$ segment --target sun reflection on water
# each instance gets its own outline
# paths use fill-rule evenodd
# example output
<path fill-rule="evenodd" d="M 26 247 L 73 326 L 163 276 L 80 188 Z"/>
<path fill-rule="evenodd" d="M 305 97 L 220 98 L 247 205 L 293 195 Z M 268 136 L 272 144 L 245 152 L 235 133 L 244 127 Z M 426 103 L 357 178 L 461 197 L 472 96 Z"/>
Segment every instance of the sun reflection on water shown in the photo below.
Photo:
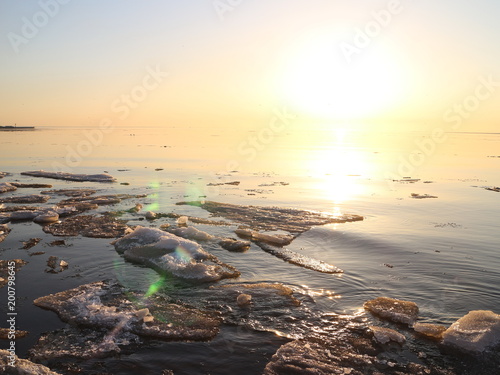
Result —
<path fill-rule="evenodd" d="M 348 133 L 345 129 L 335 129 L 333 136 L 333 140 L 326 146 L 316 151 L 314 155 L 310 160 L 310 170 L 314 179 L 317 180 L 316 187 L 325 198 L 333 203 L 332 214 L 340 216 L 342 213 L 339 206 L 354 199 L 358 196 L 363 193 L 364 185 L 360 183 L 360 179 L 370 175 L 369 164 L 366 159 L 366 154 L 361 151 L 352 145 L 348 145 L 347 141 Z"/>

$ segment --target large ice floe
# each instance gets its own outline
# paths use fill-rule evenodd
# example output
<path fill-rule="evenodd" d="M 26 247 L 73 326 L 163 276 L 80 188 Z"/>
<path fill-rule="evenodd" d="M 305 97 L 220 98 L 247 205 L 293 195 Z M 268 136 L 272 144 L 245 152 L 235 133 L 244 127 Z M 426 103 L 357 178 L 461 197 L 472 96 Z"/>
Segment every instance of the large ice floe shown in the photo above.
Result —
<path fill-rule="evenodd" d="M 394 331 L 376 327 L 375 340 L 373 329 L 369 330 L 363 327 L 351 328 L 337 321 L 338 326 L 334 334 L 319 334 L 293 341 L 281 346 L 264 369 L 263 375 L 288 375 L 292 374 L 325 375 L 338 374 L 361 375 L 401 375 L 405 374 L 422 375 L 458 375 L 455 372 L 430 364 L 424 359 L 420 359 L 414 354 L 408 357 L 408 350 L 404 351 L 399 345 L 387 352 L 387 345 L 392 345 L 391 341 L 403 342 L 403 336 Z"/>
<path fill-rule="evenodd" d="M 363 220 L 363 216 L 355 215 L 333 215 L 325 213 L 289 208 L 270 207 L 237 205 L 210 201 L 203 202 L 199 201 L 192 202 L 181 202 L 176 204 L 198 206 L 206 210 L 215 216 L 221 216 L 241 226 L 234 231 L 240 237 L 251 240 L 263 250 L 289 263 L 323 273 L 342 273 L 343 270 L 335 266 L 300 253 L 285 248 L 283 247 L 291 243 L 296 236 L 305 231 L 309 230 L 312 226 Z M 278 232 L 282 233 L 263 233 L 259 231 Z"/>
<path fill-rule="evenodd" d="M 209 212 L 213 215 L 222 217 L 247 226 L 254 230 L 277 231 L 282 230 L 294 234 L 298 234 L 310 229 L 312 226 L 363 220 L 363 217 L 358 215 L 339 215 L 289 208 L 238 205 L 209 201 L 193 201 L 191 202 L 179 202 L 178 205 L 187 205 L 198 206 Z"/>
<path fill-rule="evenodd" d="M 108 330 L 127 332 L 140 336 L 173 340 L 207 340 L 213 338 L 218 332 L 219 320 L 213 316 L 195 309 L 170 303 L 156 303 L 156 299 L 141 300 L 141 297 L 117 284 L 102 281 L 84 285 L 70 290 L 38 298 L 34 301 L 35 305 L 56 312 L 63 321 L 82 326 Z M 135 304 L 131 300 L 141 301 Z"/>
<path fill-rule="evenodd" d="M 237 277 L 241 274 L 233 267 L 220 261 L 217 257 L 207 252 L 197 243 L 180 237 L 174 234 L 165 232 L 158 229 L 146 228 L 138 226 L 133 232 L 113 242 L 116 250 L 124 255 L 127 260 L 143 264 L 154 269 L 160 273 L 170 274 L 183 279 L 197 281 L 216 281 L 225 278 L 230 278 Z"/>
<path fill-rule="evenodd" d="M 466 351 L 475 352 L 482 352 L 488 349 L 496 346 L 500 344 L 500 315 L 491 311 L 481 310 L 470 311 L 470 312 L 451 325 L 443 334 L 443 342 L 444 344 L 453 346 Z"/>
<path fill-rule="evenodd" d="M 25 175 L 35 177 L 39 177 L 56 179 L 74 181 L 78 181 L 82 182 L 86 181 L 93 182 L 114 182 L 117 180 L 109 174 L 95 174 L 91 175 L 85 174 L 77 174 L 62 172 L 50 172 L 41 170 L 39 171 L 32 171 L 22 172 L 21 175 Z"/>

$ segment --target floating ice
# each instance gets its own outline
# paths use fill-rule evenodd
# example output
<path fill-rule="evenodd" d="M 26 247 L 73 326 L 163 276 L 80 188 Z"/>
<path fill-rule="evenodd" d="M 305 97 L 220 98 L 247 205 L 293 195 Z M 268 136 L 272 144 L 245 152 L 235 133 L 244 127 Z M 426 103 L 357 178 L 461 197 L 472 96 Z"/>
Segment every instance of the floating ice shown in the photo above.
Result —
<path fill-rule="evenodd" d="M 25 204 L 40 203 L 44 203 L 48 201 L 50 197 L 45 195 L 29 195 L 25 196 L 16 196 L 4 198 L 0 198 L 0 203 L 20 203 Z"/>
<path fill-rule="evenodd" d="M 413 302 L 394 299 L 386 297 L 378 297 L 378 298 L 365 302 L 364 307 L 375 315 L 399 323 L 411 325 L 417 318 L 419 310 L 417 305 Z"/>
<path fill-rule="evenodd" d="M 9 271 L 9 267 L 14 261 L 15 265 L 15 269 L 16 273 L 25 265 L 29 262 L 19 259 L 13 259 L 11 260 L 0 260 L 0 288 L 4 287 L 7 283 L 8 281 Z"/>
<path fill-rule="evenodd" d="M 56 222 L 59 220 L 59 214 L 56 212 L 50 210 L 45 212 L 44 212 L 34 218 L 33 221 L 37 223 L 44 224 Z"/>
<path fill-rule="evenodd" d="M 37 245 L 41 240 L 41 238 L 32 238 L 27 241 L 24 241 L 23 244 L 23 249 L 29 249 Z"/>
<path fill-rule="evenodd" d="M 251 303 L 252 299 L 252 296 L 248 294 L 243 294 L 243 293 L 237 296 L 237 304 L 241 307 L 247 306 Z"/>
<path fill-rule="evenodd" d="M 191 202 L 179 202 L 178 205 L 187 205 L 198 206 L 206 210 L 216 216 L 220 216 L 225 218 L 245 225 L 254 230 L 276 231 L 281 230 L 296 234 L 301 233 L 316 225 L 324 225 L 330 223 L 337 223 L 363 220 L 363 217 L 358 215 L 347 215 L 335 216 L 330 214 L 290 208 L 269 207 L 237 205 L 210 201 L 193 201 Z"/>
<path fill-rule="evenodd" d="M 116 238 L 126 233 L 128 226 L 121 222 L 109 216 L 83 215 L 76 216 L 70 217 L 60 222 L 50 224 L 43 227 L 44 232 L 49 233 L 55 236 L 74 236 L 81 235 L 85 237 L 100 238 Z"/>
<path fill-rule="evenodd" d="M 7 236 L 10 232 L 11 230 L 8 226 L 4 224 L 0 224 L 0 242 L 4 241 Z"/>
<path fill-rule="evenodd" d="M 249 249 L 251 245 L 252 244 L 248 241 L 244 241 L 238 240 L 231 238 L 223 238 L 218 241 L 219 246 L 229 251 L 236 252 L 243 252 Z"/>
<path fill-rule="evenodd" d="M 443 334 L 443 343 L 454 346 L 467 351 L 478 352 L 483 352 L 488 348 L 500 344 L 500 316 L 491 311 L 483 310 L 470 311 L 470 312 L 451 325 Z"/>
<path fill-rule="evenodd" d="M 443 334 L 445 330 L 446 332 L 446 327 L 436 324 L 420 323 L 418 322 L 413 325 L 413 329 L 418 333 L 427 337 L 439 340 L 441 340 Z"/>
<path fill-rule="evenodd" d="M 60 374 L 52 371 L 47 367 L 39 364 L 36 364 L 30 361 L 13 356 L 14 358 L 15 366 L 10 366 L 11 353 L 6 350 L 0 350 L 0 372 L 5 374 L 18 375 L 58 375 Z"/>
<path fill-rule="evenodd" d="M 17 190 L 17 187 L 10 183 L 0 183 L 0 193 L 4 193 L 6 192 L 13 191 Z"/>
<path fill-rule="evenodd" d="M 427 194 L 422 194 L 424 195 L 417 193 L 411 193 L 411 198 L 418 199 L 434 198 L 438 198 L 439 197 L 435 196 Z"/>
<path fill-rule="evenodd" d="M 240 229 L 235 229 L 235 233 L 239 236 L 244 238 L 248 238 L 254 241 L 258 241 L 266 243 L 277 246 L 284 246 L 290 244 L 294 238 L 292 235 L 280 234 L 274 234 L 274 235 L 262 233 L 248 229 Z"/>
<path fill-rule="evenodd" d="M 58 189 L 54 190 L 50 190 L 42 191 L 41 194 L 54 195 L 63 195 L 69 197 L 79 197 L 91 195 L 96 193 L 96 190 L 88 189 Z"/>
<path fill-rule="evenodd" d="M 382 327 L 374 326 L 369 326 L 374 335 L 374 338 L 378 343 L 385 344 L 392 341 L 400 344 L 404 344 L 406 340 L 406 337 L 400 333 L 392 329 Z"/>
<path fill-rule="evenodd" d="M 207 252 L 197 243 L 158 229 L 146 228 L 138 226 L 133 232 L 113 242 L 114 246 L 117 251 L 124 254 L 125 259 L 147 265 L 161 273 L 168 273 L 181 278 L 200 281 L 215 281 L 225 278 L 238 277 L 240 274 L 235 268 L 221 262 L 213 255 Z"/>
<path fill-rule="evenodd" d="M 109 174 L 95 174 L 91 175 L 83 174 L 77 174 L 62 172 L 48 172 L 41 170 L 39 171 L 33 171 L 23 172 L 20 174 L 36 177 L 40 177 L 58 179 L 62 180 L 77 181 L 84 182 L 82 181 L 99 182 L 114 182 L 117 180 Z"/>
<path fill-rule="evenodd" d="M 128 300 L 126 296 L 132 294 L 118 285 L 105 282 L 96 282 L 58 293 L 39 298 L 34 301 L 35 305 L 56 312 L 63 321 L 80 325 L 110 330 L 128 332 L 139 335 L 163 339 L 192 340 L 205 340 L 213 338 L 218 332 L 219 321 L 202 312 L 195 309 L 184 307 L 174 304 L 156 304 L 154 300 L 149 302 L 149 311 L 143 307 L 137 307 Z M 154 319 L 149 318 L 154 315 Z"/>
<path fill-rule="evenodd" d="M 190 226 L 192 227 L 180 227 L 176 228 L 170 227 L 165 228 L 165 232 L 166 231 L 180 237 L 196 241 L 209 241 L 214 239 L 215 237 L 206 232 L 197 229 L 197 228 Z"/>
<path fill-rule="evenodd" d="M 40 215 L 44 211 L 37 211 L 24 210 L 20 211 L 15 211 L 10 214 L 10 220 L 13 221 L 32 220 L 36 217 Z"/>
<path fill-rule="evenodd" d="M 30 184 L 13 182 L 11 184 L 18 188 L 52 188 L 53 186 L 49 184 Z M 43 192 L 42 193 L 43 195 Z"/>
<path fill-rule="evenodd" d="M 263 250 L 289 263 L 302 267 L 316 271 L 324 273 L 343 273 L 343 270 L 335 266 L 320 260 L 315 259 L 303 254 L 298 253 L 289 249 L 280 247 L 276 247 L 263 242 L 256 242 L 257 245 Z"/>
<path fill-rule="evenodd" d="M 29 359 L 38 362 L 72 358 L 88 359 L 101 358 L 121 352 L 121 347 L 136 344 L 140 344 L 140 338 L 136 335 L 127 331 L 117 330 L 117 332 L 108 332 L 103 329 L 96 329 L 80 328 L 72 326 L 68 326 L 63 329 L 44 333 L 39 339 L 35 346 L 29 350 Z"/>

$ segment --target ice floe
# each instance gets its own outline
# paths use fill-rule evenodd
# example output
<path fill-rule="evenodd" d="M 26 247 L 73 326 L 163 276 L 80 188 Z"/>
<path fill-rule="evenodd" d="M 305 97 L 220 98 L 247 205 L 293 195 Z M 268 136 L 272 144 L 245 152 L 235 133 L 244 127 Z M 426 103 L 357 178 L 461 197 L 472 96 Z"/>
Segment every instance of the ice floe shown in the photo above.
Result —
<path fill-rule="evenodd" d="M 88 196 L 96 193 L 96 190 L 90 189 L 57 189 L 53 190 L 50 190 L 42 191 L 41 194 L 54 195 L 63 195 L 69 197 L 79 197 Z"/>
<path fill-rule="evenodd" d="M 323 225 L 331 223 L 337 223 L 363 220 L 363 217 L 358 215 L 342 215 L 338 216 L 330 214 L 290 208 L 251 206 L 239 205 L 209 201 L 194 201 L 190 202 L 179 202 L 178 205 L 189 205 L 201 207 L 215 216 L 219 216 L 247 226 L 251 229 L 256 230 L 275 231 L 282 230 L 294 234 L 301 233 L 316 225 Z"/>
<path fill-rule="evenodd" d="M 383 318 L 397 323 L 401 323 L 411 325 L 414 323 L 418 316 L 419 310 L 418 306 L 414 302 L 394 299 L 386 297 L 378 297 L 378 298 L 365 302 L 364 308 L 376 315 Z"/>
<path fill-rule="evenodd" d="M 337 334 L 332 337 L 309 338 L 292 341 L 280 347 L 263 370 L 263 375 L 288 375 L 292 374 L 327 375 L 333 374 L 366 375 L 401 375 L 405 374 L 422 375 L 459 375 L 447 369 L 427 364 L 421 359 L 412 361 L 402 355 L 387 355 L 383 348 L 373 343 L 368 334 L 351 331 L 349 335 Z"/>
<path fill-rule="evenodd" d="M 49 224 L 43 227 L 44 232 L 49 233 L 55 236 L 74 236 L 81 235 L 85 237 L 100 238 L 115 238 L 125 234 L 129 227 L 122 222 L 108 216 L 86 215 L 79 215 L 66 218 L 60 222 Z"/>
<path fill-rule="evenodd" d="M 414 331 L 422 335 L 432 339 L 441 340 L 444 332 L 447 328 L 444 326 L 436 324 L 424 323 L 417 322 L 413 326 Z"/>
<path fill-rule="evenodd" d="M 0 339 L 4 340 L 8 340 L 10 335 L 8 335 L 12 332 L 10 329 L 6 328 L 0 328 Z M 15 338 L 17 339 L 26 337 L 29 333 L 28 331 L 19 330 L 15 330 L 14 333 Z"/>
<path fill-rule="evenodd" d="M 308 256 L 288 249 L 283 247 L 279 247 L 273 246 L 267 243 L 261 242 L 256 242 L 257 245 L 263 250 L 289 263 L 319 272 L 324 273 L 343 273 L 343 270 L 335 266 L 320 260 L 315 259 Z"/>
<path fill-rule="evenodd" d="M 76 358 L 85 360 L 104 357 L 121 353 L 123 347 L 128 347 L 132 345 L 139 345 L 141 342 L 139 336 L 127 331 L 117 330 L 117 332 L 110 332 L 105 329 L 93 328 L 93 329 L 71 326 L 58 330 L 42 334 L 35 346 L 30 349 L 29 354 L 30 361 L 40 362 L 69 359 L 73 360 Z"/>
<path fill-rule="evenodd" d="M 500 344 L 500 315 L 491 311 L 483 310 L 471 311 L 451 325 L 443 334 L 443 344 L 454 346 L 466 351 L 477 352 L 482 352 L 489 348 L 496 346 Z"/>
<path fill-rule="evenodd" d="M 49 199 L 51 197 L 44 195 L 39 195 L 33 194 L 35 195 L 19 196 L 15 196 L 4 198 L 0 198 L 0 203 L 18 203 L 25 204 L 42 203 L 46 203 Z"/>
<path fill-rule="evenodd" d="M 268 234 L 262 233 L 248 229 L 240 228 L 235 230 L 235 234 L 243 238 L 247 238 L 253 241 L 258 242 L 262 242 L 277 246 L 284 246 L 290 244 L 294 238 L 292 235 L 282 234 Z"/>
<path fill-rule="evenodd" d="M 381 327 L 375 326 L 370 326 L 369 328 L 373 333 L 375 341 L 379 343 L 384 344 L 391 342 L 396 342 L 399 344 L 404 344 L 406 340 L 406 337 L 400 333 L 392 329 L 388 328 Z"/>
<path fill-rule="evenodd" d="M 130 261 L 141 263 L 154 269 L 161 273 L 167 273 L 183 279 L 198 281 L 216 281 L 225 278 L 239 277 L 240 273 L 235 268 L 219 261 L 217 257 L 205 251 L 198 243 L 158 229 L 146 228 L 138 226 L 133 232 L 113 242 L 115 248 L 119 253 L 123 253 L 125 258 Z"/>
<path fill-rule="evenodd" d="M 439 197 L 427 194 L 411 193 L 411 198 L 418 199 L 434 198 L 438 198 Z"/>
<path fill-rule="evenodd" d="M 16 187 L 19 188 L 51 188 L 54 187 L 50 184 L 36 184 L 28 183 L 30 184 L 24 183 L 12 182 L 11 184 Z"/>
<path fill-rule="evenodd" d="M 41 238 L 32 238 L 28 240 L 23 242 L 23 246 L 22 248 L 27 250 L 37 245 L 41 240 Z"/>
<path fill-rule="evenodd" d="M 0 242 L 4 241 L 6 237 L 7 237 L 11 230 L 8 226 L 4 224 L 0 224 Z"/>
<path fill-rule="evenodd" d="M 24 359 L 18 358 L 16 355 L 12 356 L 12 353 L 6 350 L 0 350 L 0 372 L 5 374 L 14 375 L 60 375 L 58 373 L 51 371 L 48 367 L 38 364 L 32 362 Z M 15 366 L 10 365 L 12 358 Z"/>
<path fill-rule="evenodd" d="M 3 193 L 17 190 L 17 187 L 10 183 L 2 183 L 4 182 L 0 183 L 0 193 Z"/>
<path fill-rule="evenodd" d="M 249 241 L 244 241 L 238 240 L 231 238 L 225 238 L 218 241 L 218 245 L 227 250 L 233 252 L 244 252 L 248 250 L 249 249 L 251 245 Z"/>
<path fill-rule="evenodd" d="M 96 282 L 65 291 L 38 298 L 33 302 L 36 306 L 55 311 L 63 321 L 78 325 L 101 329 L 128 332 L 141 336 L 173 340 L 205 340 L 213 338 L 218 332 L 219 320 L 207 314 L 195 309 L 170 303 L 164 304 L 157 304 L 154 300 L 144 301 L 143 304 L 148 304 L 147 308 L 143 305 L 137 306 L 126 297 L 139 298 L 132 292 L 126 290 L 119 285 L 107 282 Z"/>
<path fill-rule="evenodd" d="M 59 215 L 58 213 L 54 211 L 48 210 L 36 216 L 33 220 L 35 222 L 41 224 L 53 223 L 58 221 L 59 219 Z"/>
<path fill-rule="evenodd" d="M 0 288 L 4 287 L 8 282 L 9 272 L 9 266 L 12 265 L 12 262 L 15 263 L 14 269 L 16 273 L 25 265 L 29 262 L 19 259 L 13 259 L 11 260 L 0 260 Z"/>
<path fill-rule="evenodd" d="M 35 177 L 40 177 L 56 179 L 74 181 L 78 181 L 82 182 L 86 181 L 93 182 L 114 182 L 117 180 L 110 175 L 105 173 L 101 174 L 95 174 L 91 175 L 85 174 L 77 174 L 62 172 L 49 172 L 41 170 L 39 171 L 32 171 L 22 172 L 21 175 L 25 175 Z"/>
<path fill-rule="evenodd" d="M 176 235 L 180 237 L 185 238 L 196 241 L 201 241 L 203 242 L 212 240 L 216 237 L 208 233 L 197 229 L 197 228 L 190 226 L 189 227 L 185 226 L 179 227 L 169 227 L 164 229 L 165 231 Z"/>

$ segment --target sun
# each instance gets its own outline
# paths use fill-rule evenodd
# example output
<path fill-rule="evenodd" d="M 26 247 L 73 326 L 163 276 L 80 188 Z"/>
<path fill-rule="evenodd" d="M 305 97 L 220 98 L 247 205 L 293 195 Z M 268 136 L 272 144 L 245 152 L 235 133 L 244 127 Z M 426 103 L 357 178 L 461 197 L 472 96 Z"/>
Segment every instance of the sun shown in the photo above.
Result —
<path fill-rule="evenodd" d="M 397 100 L 401 98 L 403 88 L 400 68 L 387 49 L 381 48 L 368 48 L 362 51 L 349 63 L 340 50 L 333 45 L 330 40 L 316 40 L 311 41 L 297 49 L 289 58 L 284 72 L 282 86 L 285 96 L 293 105 L 311 116 L 332 119 L 344 120 L 366 118 L 376 116 L 392 108 Z"/>

